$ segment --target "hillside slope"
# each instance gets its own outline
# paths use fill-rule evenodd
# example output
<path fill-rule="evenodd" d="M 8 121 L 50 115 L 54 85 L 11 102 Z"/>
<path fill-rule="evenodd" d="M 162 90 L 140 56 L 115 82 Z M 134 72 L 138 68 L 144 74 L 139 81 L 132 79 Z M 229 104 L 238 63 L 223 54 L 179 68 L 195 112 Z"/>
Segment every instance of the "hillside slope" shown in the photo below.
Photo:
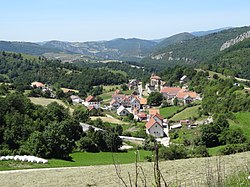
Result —
<path fill-rule="evenodd" d="M 4 51 L 20 53 L 24 53 L 34 55 L 41 55 L 45 53 L 51 52 L 58 53 L 63 51 L 59 49 L 57 49 L 46 47 L 40 46 L 39 44 L 28 42 L 14 42 L 4 41 L 0 41 L 0 51 Z"/>
<path fill-rule="evenodd" d="M 175 44 L 159 50 L 150 56 L 142 60 L 142 64 L 163 63 L 167 66 L 174 66 L 180 64 L 180 65 L 195 64 L 201 63 L 206 61 L 212 58 L 220 53 L 220 49 L 223 44 L 227 41 L 236 37 L 250 30 L 250 27 L 241 27 L 239 28 L 234 28 L 230 29 L 204 36 L 200 37 L 196 37 L 192 39 L 179 43 Z"/>
<path fill-rule="evenodd" d="M 123 185 L 116 175 L 114 166 L 112 165 L 101 166 L 91 166 L 71 168 L 64 168 L 34 169 L 18 171 L 0 171 L 0 185 L 5 187 L 18 186 L 16 187 L 23 186 L 29 187 L 38 186 L 105 186 L 112 187 L 123 186 Z M 226 156 L 206 158 L 196 158 L 180 160 L 160 162 L 161 172 L 168 184 L 172 186 L 206 186 L 206 175 L 210 174 L 209 177 L 213 177 L 216 181 L 217 167 L 220 162 L 221 171 L 221 177 L 228 175 L 236 171 L 244 169 L 250 161 L 250 153 L 248 152 Z M 122 176 L 128 185 L 129 184 L 128 171 L 132 177 L 132 181 L 134 181 L 135 172 L 134 168 L 135 168 L 134 164 L 125 164 L 120 166 Z M 153 163 L 147 162 L 143 163 L 139 163 L 142 167 L 146 176 L 148 186 L 151 186 L 153 182 Z M 139 186 L 141 186 L 141 180 L 139 180 Z"/>
<path fill-rule="evenodd" d="M 195 36 L 187 32 L 183 32 L 185 33 L 180 33 L 169 37 L 165 39 L 159 43 L 157 45 L 155 48 L 155 50 L 165 48 L 170 45 L 171 45 L 182 42 L 186 40 L 188 40 L 194 38 Z"/>
<path fill-rule="evenodd" d="M 229 76 L 233 76 L 241 78 L 250 79 L 250 38 L 248 38 L 243 41 L 232 46 L 219 53 L 219 54 L 210 60 L 208 65 L 209 69 Z"/>

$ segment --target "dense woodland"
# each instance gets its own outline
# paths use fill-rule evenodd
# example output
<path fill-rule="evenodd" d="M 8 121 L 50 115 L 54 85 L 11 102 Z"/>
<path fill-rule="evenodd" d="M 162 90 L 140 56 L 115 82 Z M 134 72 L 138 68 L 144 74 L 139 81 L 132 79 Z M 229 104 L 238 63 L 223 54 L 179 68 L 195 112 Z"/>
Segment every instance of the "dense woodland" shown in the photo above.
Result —
<path fill-rule="evenodd" d="M 225 50 L 220 54 L 216 56 L 207 63 L 207 68 L 216 72 L 219 72 L 223 74 L 229 76 L 233 76 L 248 79 L 250 79 L 250 70 L 249 72 L 250 66 L 250 39 L 247 39 Z"/>
<path fill-rule="evenodd" d="M 0 97 L 0 155 L 17 154 L 29 154 L 47 158 L 61 158 L 65 159 L 69 158 L 69 153 L 75 150 L 82 151 L 90 151 L 94 152 L 103 151 L 118 151 L 118 148 L 122 145 L 122 140 L 117 136 L 122 133 L 122 128 L 113 128 L 109 126 L 106 127 L 105 131 L 95 131 L 91 129 L 86 133 L 82 132 L 82 128 L 79 124 L 80 121 L 84 122 L 89 120 L 89 113 L 82 110 L 76 109 L 72 115 L 70 115 L 68 110 L 55 102 L 50 104 L 46 107 L 33 104 L 28 98 L 20 94 L 10 94 L 4 98 Z M 90 122 L 100 126 L 103 123 Z"/>
<path fill-rule="evenodd" d="M 81 65 L 80 66 L 92 68 L 105 69 L 120 72 L 118 71 L 124 72 L 129 79 L 138 79 L 142 81 L 144 81 L 148 80 L 150 75 L 150 71 L 146 69 L 147 70 L 143 70 L 142 68 L 131 67 L 131 65 L 125 62 L 125 63 L 116 62 L 100 63 L 102 62 L 96 63 L 78 62 L 77 64 Z"/>
<path fill-rule="evenodd" d="M 128 81 L 128 78 L 122 74 L 118 73 L 112 73 L 111 71 L 103 69 L 96 69 L 85 67 L 81 67 L 68 63 L 62 63 L 59 61 L 52 60 L 48 60 L 43 58 L 24 59 L 21 54 L 10 53 L 0 52 L 0 77 L 1 81 L 14 83 L 14 85 L 30 85 L 30 83 L 34 81 L 38 81 L 49 84 L 55 84 L 60 87 L 64 87 L 74 89 L 84 90 L 88 92 L 93 86 L 102 85 L 122 84 Z"/>

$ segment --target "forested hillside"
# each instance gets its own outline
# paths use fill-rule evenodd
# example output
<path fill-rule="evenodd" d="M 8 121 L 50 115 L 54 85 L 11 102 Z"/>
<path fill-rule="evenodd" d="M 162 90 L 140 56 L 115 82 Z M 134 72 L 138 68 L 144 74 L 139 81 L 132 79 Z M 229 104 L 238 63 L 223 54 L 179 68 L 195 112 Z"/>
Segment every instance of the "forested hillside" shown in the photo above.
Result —
<path fill-rule="evenodd" d="M 62 52 L 62 50 L 46 47 L 40 46 L 39 44 L 28 42 L 16 42 L 0 41 L 0 51 L 6 51 L 20 53 L 24 53 L 34 55 L 41 55 L 45 53 L 52 52 L 57 53 Z"/>
<path fill-rule="evenodd" d="M 204 36 L 200 37 L 196 37 L 192 39 L 179 43 L 169 46 L 156 52 L 152 55 L 142 60 L 141 64 L 155 64 L 162 67 L 180 65 L 196 65 L 200 63 L 205 62 L 212 58 L 220 53 L 220 47 L 227 41 L 240 35 L 241 34 L 250 30 L 250 27 L 242 27 L 240 28 L 236 28 L 230 29 Z"/>
<path fill-rule="evenodd" d="M 221 53 L 210 60 L 208 65 L 209 69 L 226 75 L 239 77 L 241 78 L 250 79 L 250 39 L 245 39 L 245 40 L 221 52 Z"/>
<path fill-rule="evenodd" d="M 121 84 L 127 82 L 129 79 L 122 74 L 118 73 L 114 73 L 109 70 L 101 69 L 96 69 L 85 67 L 79 67 L 75 65 L 67 63 L 62 63 L 56 60 L 48 60 L 45 58 L 35 58 L 32 60 L 24 59 L 22 55 L 20 54 L 1 52 L 0 55 L 0 76 L 3 81 L 8 82 L 12 82 L 16 85 L 30 85 L 31 82 L 36 81 L 44 82 L 45 83 L 56 84 L 60 86 L 75 89 L 83 89 L 87 91 L 93 86 L 100 85 Z"/>
<path fill-rule="evenodd" d="M 185 32 L 184 33 L 180 33 L 169 37 L 160 42 L 156 45 L 155 50 L 160 50 L 158 49 L 166 48 L 167 46 L 182 42 L 186 40 L 188 40 L 194 38 L 195 36 L 189 33 Z"/>

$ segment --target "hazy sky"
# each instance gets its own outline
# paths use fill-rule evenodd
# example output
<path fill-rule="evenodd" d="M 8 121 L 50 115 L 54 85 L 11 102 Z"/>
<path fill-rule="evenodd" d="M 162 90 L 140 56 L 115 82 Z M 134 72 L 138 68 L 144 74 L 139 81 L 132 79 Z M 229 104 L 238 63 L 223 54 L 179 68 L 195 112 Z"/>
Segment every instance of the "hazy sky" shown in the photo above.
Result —
<path fill-rule="evenodd" d="M 53 39 L 67 41 L 80 41 L 107 40 L 121 37 L 128 38 L 135 37 L 147 39 L 154 39 L 166 37 L 174 34 L 186 31 L 190 32 L 193 31 L 206 30 L 231 26 L 239 26 L 250 25 L 250 0 L 0 0 L 0 40 L 37 41 L 45 41 Z"/>

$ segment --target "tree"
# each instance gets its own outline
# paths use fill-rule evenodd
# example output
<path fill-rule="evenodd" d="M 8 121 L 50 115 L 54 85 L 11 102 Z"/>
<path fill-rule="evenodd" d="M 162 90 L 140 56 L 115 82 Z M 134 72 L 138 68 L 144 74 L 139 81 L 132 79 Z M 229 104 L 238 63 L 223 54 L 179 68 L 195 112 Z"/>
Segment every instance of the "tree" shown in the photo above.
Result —
<path fill-rule="evenodd" d="M 90 137 L 86 136 L 84 137 L 82 137 L 79 142 L 79 147 L 82 151 L 93 152 L 99 152 L 98 148 L 94 142 Z"/>
<path fill-rule="evenodd" d="M 133 121 L 134 119 L 134 115 L 131 113 L 129 113 L 127 117 L 127 118 L 129 121 Z"/>
<path fill-rule="evenodd" d="M 65 92 L 64 94 L 63 90 L 59 89 L 56 91 L 56 98 L 61 99 L 65 98 Z"/>
<path fill-rule="evenodd" d="M 44 133 L 43 131 L 43 135 L 45 142 L 46 152 L 45 157 L 48 158 L 62 158 L 64 159 L 69 157 L 69 153 L 71 153 L 73 149 L 74 145 L 74 143 L 73 139 L 70 138 L 71 134 L 69 134 L 68 129 L 69 128 L 65 128 L 65 123 L 63 122 L 60 123 L 56 122 L 52 122 L 46 127 Z"/>
<path fill-rule="evenodd" d="M 223 144 L 241 144 L 245 142 L 246 140 L 246 138 L 243 133 L 242 129 L 238 128 L 234 129 L 228 129 L 222 132 L 221 136 L 220 137 L 220 142 Z"/>
<path fill-rule="evenodd" d="M 125 91 L 129 89 L 127 85 L 128 84 L 122 84 L 121 87 L 122 90 Z"/>
<path fill-rule="evenodd" d="M 85 122 L 89 120 L 89 112 L 82 107 L 84 106 L 79 106 L 74 110 L 73 114 L 73 118 L 81 122 Z"/>
<path fill-rule="evenodd" d="M 178 104 L 178 99 L 176 97 L 173 101 L 173 103 L 176 107 Z"/>
<path fill-rule="evenodd" d="M 180 159 L 187 158 L 187 151 L 184 146 L 172 144 L 170 146 L 166 148 L 165 146 L 164 148 L 164 146 L 159 149 L 159 158 L 166 159 L 164 160 L 169 160 Z"/>
<path fill-rule="evenodd" d="M 154 105 L 158 106 L 159 105 L 162 103 L 163 97 L 162 93 L 158 92 L 154 92 L 150 93 L 150 94 L 148 98 L 148 104 L 150 105 Z"/>
<path fill-rule="evenodd" d="M 203 145 L 206 145 L 206 147 L 214 147 L 220 145 L 219 137 L 221 132 L 215 124 L 208 124 L 210 125 L 206 125 L 202 126 L 201 131 L 201 141 Z"/>
<path fill-rule="evenodd" d="M 122 146 L 122 140 L 119 136 L 118 133 L 116 133 L 112 131 L 107 131 L 105 139 L 106 139 L 106 142 L 108 150 L 113 152 L 117 152 L 120 147 Z"/>

